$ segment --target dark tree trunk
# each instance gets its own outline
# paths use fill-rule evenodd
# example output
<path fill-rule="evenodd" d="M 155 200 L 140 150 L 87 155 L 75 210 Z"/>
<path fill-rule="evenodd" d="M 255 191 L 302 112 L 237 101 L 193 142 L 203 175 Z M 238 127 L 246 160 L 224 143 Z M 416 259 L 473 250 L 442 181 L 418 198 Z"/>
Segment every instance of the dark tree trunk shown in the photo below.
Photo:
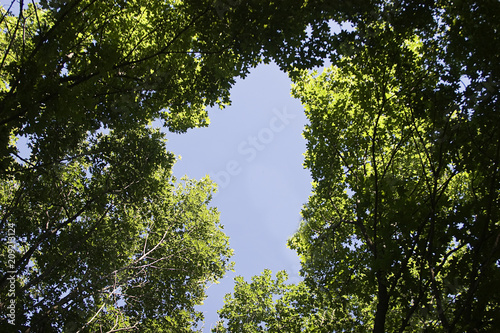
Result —
<path fill-rule="evenodd" d="M 389 298 L 386 278 L 384 274 L 380 272 L 376 272 L 376 276 L 378 284 L 378 301 L 374 324 L 373 333 L 385 333 L 385 325 L 386 315 L 388 310 L 389 304 Z"/>

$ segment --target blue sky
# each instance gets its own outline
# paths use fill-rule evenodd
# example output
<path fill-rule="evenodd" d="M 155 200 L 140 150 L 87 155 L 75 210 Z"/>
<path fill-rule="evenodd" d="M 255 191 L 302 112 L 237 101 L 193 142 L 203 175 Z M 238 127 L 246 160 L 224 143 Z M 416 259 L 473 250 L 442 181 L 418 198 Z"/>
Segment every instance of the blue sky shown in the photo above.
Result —
<path fill-rule="evenodd" d="M 180 178 L 184 175 L 198 179 L 208 175 L 219 184 L 219 190 L 212 203 L 218 208 L 225 233 L 230 237 L 230 245 L 234 249 L 235 273 L 231 272 L 218 284 L 210 286 L 207 291 L 208 297 L 201 309 L 205 314 L 204 332 L 209 332 L 218 318 L 216 311 L 222 307 L 224 295 L 233 291 L 233 278 L 239 274 L 247 280 L 268 268 L 274 273 L 283 269 L 288 271 L 291 282 L 298 282 L 299 260 L 295 252 L 286 247 L 286 241 L 299 227 L 301 206 L 306 203 L 311 190 L 311 180 L 309 171 L 303 168 L 303 154 L 306 148 L 302 133 L 306 120 L 301 104 L 290 96 L 290 80 L 275 64 L 257 66 L 245 80 L 238 80 L 231 91 L 232 105 L 223 110 L 213 108 L 209 113 L 211 123 L 207 128 L 193 129 L 182 135 L 168 134 L 167 149 L 182 157 L 174 166 L 174 175 Z"/>

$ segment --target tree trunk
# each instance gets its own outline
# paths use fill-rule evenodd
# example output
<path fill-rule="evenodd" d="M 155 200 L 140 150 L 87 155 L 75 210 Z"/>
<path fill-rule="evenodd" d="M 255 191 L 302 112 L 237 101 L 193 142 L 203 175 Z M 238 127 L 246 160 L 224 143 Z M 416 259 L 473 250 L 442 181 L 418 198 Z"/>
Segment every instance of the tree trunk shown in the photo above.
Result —
<path fill-rule="evenodd" d="M 385 320 L 389 305 L 389 297 L 387 287 L 387 283 L 385 275 L 379 271 L 376 274 L 378 285 L 378 301 L 374 324 L 373 333 L 385 333 Z"/>

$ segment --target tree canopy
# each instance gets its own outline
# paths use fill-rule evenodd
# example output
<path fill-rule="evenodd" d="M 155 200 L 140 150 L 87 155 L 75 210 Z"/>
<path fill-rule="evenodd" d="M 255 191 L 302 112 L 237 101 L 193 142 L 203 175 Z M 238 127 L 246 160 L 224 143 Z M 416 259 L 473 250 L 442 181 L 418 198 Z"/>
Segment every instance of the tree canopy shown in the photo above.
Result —
<path fill-rule="evenodd" d="M 314 178 L 312 195 L 302 211 L 303 221 L 288 245 L 301 256 L 303 282 L 287 285 L 285 272 L 279 272 L 274 280 L 269 270 L 247 282 L 238 277 L 233 295 L 228 295 L 215 331 L 244 332 L 431 331 L 435 332 L 488 331 L 500 326 L 499 173 L 500 154 L 498 101 L 500 4 L 496 1 L 406 0 L 349 0 L 210 1 L 73 0 L 69 1 L 12 2 L 0 12 L 0 231 L 2 263 L 0 267 L 0 324 L 14 332 L 91 332 L 95 331 L 190 332 L 203 317 L 194 307 L 202 302 L 206 284 L 219 280 L 231 266 L 231 252 L 216 209 L 208 205 L 215 187 L 210 180 L 177 179 L 172 176 L 173 154 L 167 151 L 166 134 L 151 124 L 158 119 L 168 131 L 177 132 L 208 125 L 207 106 L 228 106 L 230 86 L 258 63 L 274 61 L 293 79 L 292 95 L 301 100 L 309 121 L 303 133 L 308 143 L 304 163 Z M 311 70 L 329 60 L 330 64 L 322 73 Z M 14 324 L 9 306 L 14 301 L 16 310 Z"/>
<path fill-rule="evenodd" d="M 210 181 L 177 180 L 172 176 L 173 154 L 167 152 L 166 135 L 151 124 L 159 119 L 165 129 L 175 133 L 208 125 L 207 106 L 230 104 L 229 90 L 237 77 L 244 77 L 252 67 L 263 61 L 268 61 L 288 44 L 296 48 L 305 38 L 305 15 L 292 16 L 301 10 L 303 2 L 295 2 L 281 10 L 283 4 L 261 1 L 195 1 L 93 0 L 43 1 L 11 1 L 0 9 L 0 196 L 2 257 L 7 259 L 0 268 L 1 325 L 14 331 L 32 332 L 137 330 L 144 331 L 192 331 L 203 315 L 193 308 L 203 302 L 205 285 L 220 279 L 231 266 L 228 260 L 232 253 L 218 220 L 218 213 L 208 205 L 214 189 Z M 9 308 L 13 301 L 16 317 Z"/>
<path fill-rule="evenodd" d="M 234 36 L 220 37 L 226 25 L 211 2 L 193 1 L 58 1 L 24 2 L 1 10 L 0 119 L 1 236 L 2 254 L 1 281 L 2 330 L 41 332 L 137 330 L 144 331 L 190 331 L 203 316 L 193 308 L 205 298 L 205 285 L 219 280 L 231 266 L 229 259 L 231 252 L 215 209 L 208 206 L 214 187 L 209 180 L 177 180 L 172 177 L 173 154 L 167 152 L 165 134 L 150 125 L 156 119 L 161 119 L 168 130 L 179 132 L 208 124 L 205 106 L 229 104 L 228 91 L 236 76 L 244 76 L 256 57 L 236 54 L 232 49 Z M 15 301 L 15 319 L 8 316 L 11 301 Z M 27 150 L 16 143 L 20 139 L 27 141 Z"/>
<path fill-rule="evenodd" d="M 455 3 L 451 2 L 374 1 L 370 10 L 358 14 L 333 12 L 331 17 L 339 23 L 349 22 L 350 26 L 325 38 L 336 52 L 330 57 L 332 64 L 321 73 L 298 69 L 291 72 L 294 81 L 293 96 L 301 100 L 309 121 L 304 131 L 307 147 L 304 166 L 312 171 L 313 193 L 302 211 L 303 220 L 298 232 L 289 240 L 289 246 L 299 254 L 302 264 L 301 272 L 310 297 L 299 298 L 290 316 L 307 320 L 320 310 L 335 318 L 312 327 L 302 323 L 295 332 L 335 332 L 346 331 L 401 332 L 405 331 L 464 332 L 490 331 L 499 326 L 500 236 L 499 213 L 500 185 L 499 179 L 500 123 L 498 104 L 498 2 Z M 253 316 L 247 305 L 236 309 L 233 304 L 249 302 L 262 309 L 263 303 L 250 301 L 256 293 L 241 293 L 242 284 L 238 279 L 233 296 L 229 297 L 219 314 L 226 319 L 229 331 L 254 332 L 275 332 L 274 318 Z M 281 291 L 274 301 L 275 307 L 290 296 L 288 291 Z M 245 321 L 249 329 L 234 329 L 236 320 Z"/>

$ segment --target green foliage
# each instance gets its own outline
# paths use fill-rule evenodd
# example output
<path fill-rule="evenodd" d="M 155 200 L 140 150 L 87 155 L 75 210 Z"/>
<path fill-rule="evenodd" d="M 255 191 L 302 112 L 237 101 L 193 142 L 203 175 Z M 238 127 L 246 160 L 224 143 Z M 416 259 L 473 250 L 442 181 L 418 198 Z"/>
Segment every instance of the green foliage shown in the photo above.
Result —
<path fill-rule="evenodd" d="M 227 294 L 225 298 L 225 305 L 219 312 L 221 320 L 212 331 L 217 332 L 316 332 L 318 327 L 329 328 L 335 319 L 334 312 L 330 308 L 320 309 L 314 307 L 315 299 L 304 283 L 292 284 L 286 284 L 287 274 L 283 271 L 278 272 L 273 280 L 271 271 L 265 270 L 262 275 L 253 277 L 250 283 L 244 281 L 242 277 L 236 277 L 233 295 Z"/>
<path fill-rule="evenodd" d="M 500 266 L 499 184 L 500 160 L 498 93 L 499 65 L 498 14 L 500 10 L 498 2 L 404 1 L 347 1 L 346 6 L 311 0 L 307 5 L 318 21 L 331 19 L 340 24 L 350 24 L 339 31 L 320 36 L 333 64 L 320 74 L 304 70 L 300 60 L 288 62 L 285 66 L 296 66 L 290 73 L 295 83 L 291 93 L 303 103 L 308 120 L 304 133 L 308 145 L 304 163 L 313 176 L 313 193 L 302 210 L 303 221 L 298 231 L 288 243 L 301 257 L 304 282 L 296 286 L 309 295 L 292 304 L 290 311 L 302 319 L 293 331 L 338 332 L 405 332 L 466 332 L 491 331 L 498 327 Z M 249 332 L 273 332 L 274 317 L 261 314 L 277 312 L 265 302 L 257 301 L 252 286 L 264 292 L 264 299 L 273 299 L 275 282 L 265 272 L 248 284 L 238 280 L 233 296 L 227 298 L 221 315 L 230 331 Z M 305 319 L 313 313 L 330 313 L 333 319 L 320 323 Z M 288 291 L 278 291 L 280 295 L 289 295 Z"/>
<path fill-rule="evenodd" d="M 266 328 L 273 331 L 273 327 L 285 324 L 279 321 L 280 315 L 277 311 L 274 296 L 283 294 L 288 288 L 284 283 L 287 275 L 283 272 L 279 272 L 276 276 L 276 280 L 272 280 L 270 271 L 266 269 L 261 276 L 257 276 L 253 278 L 251 283 L 246 283 L 241 276 L 235 278 L 235 286 L 234 299 L 230 295 L 226 295 L 224 308 L 219 311 L 221 318 L 228 319 L 228 328 L 229 332 L 261 332 Z"/>
<path fill-rule="evenodd" d="M 100 128 L 126 128 L 136 123 L 145 124 L 156 118 L 161 118 L 170 131 L 183 132 L 192 127 L 206 126 L 208 122 L 205 106 L 218 104 L 222 106 L 229 104 L 229 89 L 234 82 L 234 77 L 247 75 L 248 67 L 258 63 L 260 50 L 234 50 L 235 33 L 228 33 L 227 22 L 219 18 L 212 1 L 121 1 L 72 0 L 67 2 L 53 1 L 42 1 L 35 6 L 31 4 L 16 17 L 2 9 L 0 46 L 2 46 L 0 70 L 1 89 L 0 94 L 1 105 L 0 128 L 2 170 L 8 170 L 12 160 L 7 157 L 16 149 L 9 142 L 9 136 L 28 136 L 34 140 L 49 142 L 58 148 L 44 149 L 38 153 L 51 156 L 64 154 L 90 131 L 94 132 Z"/>
<path fill-rule="evenodd" d="M 208 204 L 215 186 L 207 179 L 178 181 L 170 174 L 174 159 L 166 150 L 165 135 L 150 125 L 159 118 L 170 131 L 179 132 L 208 124 L 206 106 L 218 104 L 222 107 L 229 103 L 229 90 L 236 76 L 243 76 L 258 59 L 251 55 L 244 60 L 231 49 L 234 37 L 219 38 L 226 25 L 219 19 L 211 1 L 115 1 L 73 0 L 31 2 L 20 8 L 1 9 L 0 58 L 0 234 L 2 259 L 14 254 L 13 262 L 2 261 L 0 269 L 1 323 L 7 329 L 37 332 L 134 330 L 149 331 L 190 331 L 203 315 L 193 309 L 205 298 L 204 286 L 220 279 L 231 266 L 229 259 L 232 253 L 218 219 L 218 212 Z M 16 327 L 6 324 L 7 304 L 16 299 Z M 10 295 L 8 271 L 16 271 L 15 297 Z M 14 229 L 14 249 L 8 247 L 9 229 Z"/>
<path fill-rule="evenodd" d="M 193 308 L 203 300 L 205 283 L 219 280 L 231 266 L 227 259 L 232 255 L 215 209 L 208 207 L 213 187 L 209 180 L 175 180 L 170 173 L 174 158 L 166 149 L 164 134 L 150 126 L 158 118 L 172 132 L 208 125 L 206 106 L 228 105 L 231 84 L 259 62 L 274 61 L 294 79 L 293 95 L 302 101 L 309 123 L 303 133 L 308 142 L 305 165 L 313 173 L 313 193 L 303 210 L 303 223 L 288 244 L 301 256 L 304 281 L 296 285 L 285 284 L 286 274 L 280 271 L 274 280 L 268 270 L 248 283 L 238 277 L 234 295 L 227 297 L 216 332 L 429 331 L 437 332 L 488 331 L 498 327 L 500 290 L 499 164 L 500 160 L 498 83 L 500 72 L 498 1 L 399 0 L 307 1 L 242 1 L 47 0 L 22 4 L 17 16 L 2 7 L 0 19 L 0 233 L 2 258 L 16 257 L 0 266 L 1 320 L 5 323 L 11 271 L 16 271 L 15 292 L 17 311 L 15 330 L 38 332 L 137 330 L 147 332 L 189 332 L 203 316 Z M 328 58 L 333 65 L 320 74 L 308 71 Z M 20 152 L 19 139 L 27 140 L 30 153 Z"/>
<path fill-rule="evenodd" d="M 415 24 L 409 32 L 392 17 L 376 22 L 367 21 L 357 27 L 361 42 L 356 43 L 356 52 L 342 58 L 320 75 L 304 72 L 296 79 L 293 94 L 303 102 L 309 121 L 303 136 L 309 141 L 304 165 L 311 170 L 314 181 L 314 192 L 303 211 L 304 223 L 289 244 L 301 254 L 305 283 L 327 299 L 337 311 L 339 322 L 336 332 L 347 328 L 344 321 L 354 321 L 356 326 L 372 327 L 374 332 L 414 330 L 447 332 L 491 329 L 497 325 L 499 288 L 498 206 L 499 192 L 498 180 L 500 143 L 496 134 L 500 128 L 498 113 L 498 90 L 490 85 L 489 93 L 466 82 L 464 90 L 456 81 L 466 76 L 473 82 L 479 80 L 497 81 L 497 64 L 484 60 L 481 72 L 467 59 L 451 55 L 456 36 L 439 22 L 438 9 L 434 9 L 435 24 L 423 28 Z M 448 43 L 451 49 L 437 50 L 429 47 Z M 441 14 L 457 9 L 443 6 Z M 469 94 L 484 95 L 472 101 Z M 387 7 L 386 15 L 398 14 Z"/>
<path fill-rule="evenodd" d="M 17 273 L 17 319 L 19 325 L 30 325 L 39 331 L 83 330 L 89 332 L 129 327 L 144 329 L 152 327 L 177 330 L 187 328 L 200 319 L 201 314 L 194 311 L 194 306 L 203 302 L 205 284 L 219 280 L 231 266 L 228 260 L 232 253 L 218 220 L 218 212 L 208 206 L 214 186 L 208 179 L 197 181 L 185 179 L 179 182 L 171 176 L 172 154 L 166 153 L 164 139 L 159 131 L 139 127 L 122 133 L 116 131 L 91 137 L 79 147 L 77 156 L 59 163 L 28 168 L 2 188 L 1 196 L 3 224 L 15 226 L 17 245 L 17 257 L 15 269 Z M 5 287 L 2 291 L 2 299 L 7 299 Z M 4 272 L 2 282 L 6 283 Z"/>

